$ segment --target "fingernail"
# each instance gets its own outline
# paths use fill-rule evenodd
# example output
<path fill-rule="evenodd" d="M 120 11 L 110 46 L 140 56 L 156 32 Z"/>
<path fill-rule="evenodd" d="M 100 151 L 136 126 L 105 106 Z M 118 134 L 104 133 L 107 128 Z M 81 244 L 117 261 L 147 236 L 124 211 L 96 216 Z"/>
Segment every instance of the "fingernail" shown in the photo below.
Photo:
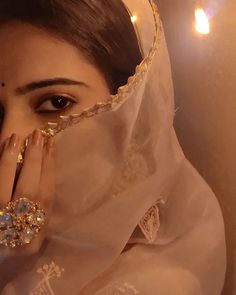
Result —
<path fill-rule="evenodd" d="M 47 142 L 46 149 L 48 155 L 52 155 L 54 151 L 55 145 L 55 143 L 53 137 L 50 137 Z"/>
<path fill-rule="evenodd" d="M 6 147 L 11 150 L 13 150 L 17 148 L 18 148 L 19 143 L 19 139 L 17 135 L 16 134 L 12 134 L 12 136 L 7 140 Z"/>
<path fill-rule="evenodd" d="M 35 130 L 32 135 L 32 142 L 31 140 L 32 145 L 40 147 L 38 146 L 42 146 L 43 142 L 43 138 L 41 133 L 40 130 Z"/>

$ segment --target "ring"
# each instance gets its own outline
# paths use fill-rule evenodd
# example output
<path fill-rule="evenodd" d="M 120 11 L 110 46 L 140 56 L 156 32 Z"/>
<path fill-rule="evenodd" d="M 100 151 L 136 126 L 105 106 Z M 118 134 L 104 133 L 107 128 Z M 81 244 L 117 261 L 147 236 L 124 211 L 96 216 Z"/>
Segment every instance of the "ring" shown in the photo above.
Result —
<path fill-rule="evenodd" d="M 8 202 L 8 203 L 4 209 L 0 210 L 0 244 L 7 247 L 14 248 L 28 244 L 34 239 L 40 231 L 42 226 L 45 224 L 46 215 L 38 203 L 35 203 L 27 198 L 20 198 L 16 200 Z"/>

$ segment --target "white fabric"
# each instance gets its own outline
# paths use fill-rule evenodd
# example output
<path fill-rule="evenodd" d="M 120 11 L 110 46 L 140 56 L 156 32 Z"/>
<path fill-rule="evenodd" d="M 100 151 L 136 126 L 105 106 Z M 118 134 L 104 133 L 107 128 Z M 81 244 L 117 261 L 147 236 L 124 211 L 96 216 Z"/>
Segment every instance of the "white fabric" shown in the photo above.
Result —
<path fill-rule="evenodd" d="M 143 51 L 147 57 L 155 33 L 159 42 L 156 52 L 137 69 L 137 73 L 144 69 L 143 79 L 137 79 L 138 74 L 128 82 L 134 86 L 121 88 L 118 95 L 124 99 L 114 109 L 91 117 L 66 129 L 55 136 L 57 155 L 56 153 L 57 179 L 56 202 L 47 239 L 41 252 L 31 259 L 26 267 L 8 283 L 3 294 L 49 294 L 116 295 L 120 294 L 165 295 L 219 295 L 223 286 L 226 263 L 224 227 L 222 215 L 217 200 L 211 190 L 184 156 L 173 129 L 174 105 L 171 75 L 168 55 L 163 31 L 155 30 L 152 7 L 154 2 L 145 0 L 124 0 L 130 12 L 137 15 L 137 25 Z M 154 242 L 150 243 L 138 228 L 138 224 L 145 214 L 154 204 L 158 204 L 160 224 Z M 152 220 L 148 224 L 152 229 Z"/>

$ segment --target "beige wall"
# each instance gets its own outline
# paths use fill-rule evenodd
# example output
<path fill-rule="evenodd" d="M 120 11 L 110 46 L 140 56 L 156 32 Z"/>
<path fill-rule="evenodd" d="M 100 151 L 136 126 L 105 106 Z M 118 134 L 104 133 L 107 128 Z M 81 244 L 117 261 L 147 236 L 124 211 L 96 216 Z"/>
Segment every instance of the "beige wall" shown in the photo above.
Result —
<path fill-rule="evenodd" d="M 218 6 L 218 12 L 212 20 L 212 33 L 205 38 L 200 38 L 192 32 L 193 10 L 193 0 L 159 0 L 159 7 L 165 27 L 166 35 L 171 58 L 176 98 L 176 107 L 179 107 L 175 122 L 177 133 L 186 155 L 209 183 L 217 196 L 223 211 L 226 227 L 228 258 L 228 266 L 226 282 L 223 294 L 227 295 L 236 294 L 236 277 L 234 263 L 236 267 L 236 5 L 236 0 L 206 0 L 206 3 Z"/>

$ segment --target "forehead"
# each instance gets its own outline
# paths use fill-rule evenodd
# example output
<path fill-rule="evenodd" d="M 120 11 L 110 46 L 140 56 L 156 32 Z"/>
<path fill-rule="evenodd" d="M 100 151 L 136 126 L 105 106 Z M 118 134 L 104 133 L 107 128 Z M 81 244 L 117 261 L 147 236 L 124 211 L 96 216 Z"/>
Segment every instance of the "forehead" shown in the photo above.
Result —
<path fill-rule="evenodd" d="M 22 77 L 22 79 L 27 78 L 33 79 L 47 78 L 45 75 L 49 77 L 54 76 L 67 76 L 65 75 L 75 76 L 83 74 L 86 79 L 86 73 L 89 75 L 96 69 L 86 60 L 76 47 L 45 30 L 40 29 L 31 25 L 18 22 L 11 22 L 0 27 L 0 80 L 12 79 Z"/>

